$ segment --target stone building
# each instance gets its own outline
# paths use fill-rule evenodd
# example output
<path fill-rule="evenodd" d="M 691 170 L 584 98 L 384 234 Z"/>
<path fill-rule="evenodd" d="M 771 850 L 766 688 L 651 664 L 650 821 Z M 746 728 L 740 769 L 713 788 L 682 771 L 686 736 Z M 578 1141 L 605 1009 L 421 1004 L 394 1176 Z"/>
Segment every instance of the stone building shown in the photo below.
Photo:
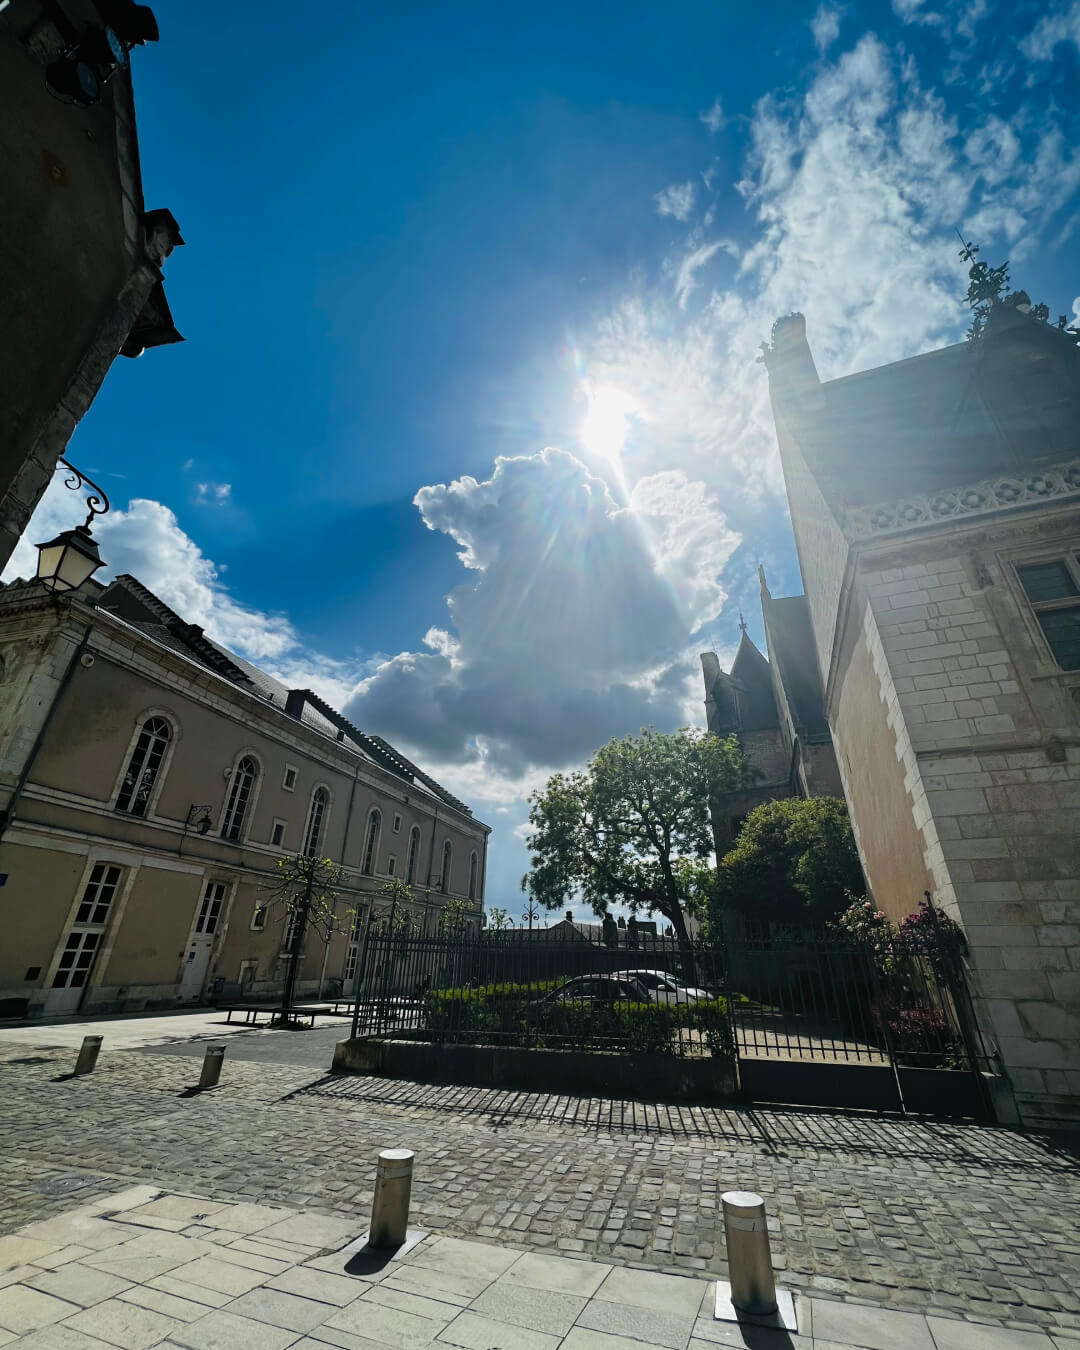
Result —
<path fill-rule="evenodd" d="M 488 831 L 468 808 L 381 738 L 359 730 L 310 690 L 289 688 L 212 642 L 129 575 L 104 587 L 90 580 L 78 591 L 54 597 L 37 580 L 0 587 L 0 873 L 0 1012 L 8 1016 L 122 1010 L 204 1001 L 215 989 L 228 995 L 281 991 L 286 967 L 284 913 L 266 905 L 279 857 L 301 851 L 331 858 L 346 870 L 338 905 L 343 923 L 328 943 L 308 929 L 298 984 L 300 994 L 349 990 L 356 971 L 359 938 L 376 890 L 394 876 L 412 886 L 414 921 L 431 931 L 448 899 L 466 900 L 480 926 Z"/>
<path fill-rule="evenodd" d="M 993 305 L 981 338 L 824 383 L 818 378 L 801 314 L 778 320 L 766 358 L 779 443 L 828 720 L 862 858 L 875 901 L 895 920 L 914 909 L 925 889 L 962 925 L 971 947 L 979 1018 L 1010 1077 L 1023 1117 L 1030 1123 L 1080 1122 L 1080 354 L 1071 335 L 1038 318 L 1022 293 Z"/>
<path fill-rule="evenodd" d="M 13 0 L 0 10 L 0 228 L 0 349 L 10 357 L 0 365 L 0 568 L 4 567 L 76 426 L 94 398 L 117 353 L 136 357 L 147 347 L 179 341 L 162 285 L 162 263 L 182 237 L 169 211 L 144 209 L 130 67 L 132 48 L 158 37 L 152 11 L 124 0 Z"/>
<path fill-rule="evenodd" d="M 763 569 L 759 569 L 762 611 L 768 657 L 761 653 L 743 626 L 739 646 L 729 672 L 722 671 L 716 653 L 701 654 L 706 696 L 707 729 L 720 736 L 736 734 L 749 760 L 759 775 L 752 787 L 712 802 L 713 829 L 718 857 L 728 851 L 748 812 L 763 802 L 792 797 L 843 795 L 826 717 L 806 596 L 772 598 Z"/>

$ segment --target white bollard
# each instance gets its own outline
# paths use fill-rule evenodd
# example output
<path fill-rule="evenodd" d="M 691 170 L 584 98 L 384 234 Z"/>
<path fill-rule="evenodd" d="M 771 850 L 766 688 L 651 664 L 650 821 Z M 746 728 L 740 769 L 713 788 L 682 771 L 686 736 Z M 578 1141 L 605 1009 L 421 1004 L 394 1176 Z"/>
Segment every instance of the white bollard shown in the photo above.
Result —
<path fill-rule="evenodd" d="M 94 1071 L 103 1040 L 102 1036 L 86 1036 L 83 1040 L 73 1073 L 74 1077 L 92 1073 Z"/>
<path fill-rule="evenodd" d="M 776 1313 L 778 1309 L 764 1201 L 759 1195 L 750 1192 L 730 1191 L 721 1195 L 724 1221 L 730 1284 L 730 1299 L 736 1309 L 750 1316 L 763 1316 Z"/>
<path fill-rule="evenodd" d="M 407 1233 L 414 1152 L 406 1149 L 387 1149 L 379 1152 L 368 1247 L 377 1250 L 396 1250 L 405 1243 Z"/>

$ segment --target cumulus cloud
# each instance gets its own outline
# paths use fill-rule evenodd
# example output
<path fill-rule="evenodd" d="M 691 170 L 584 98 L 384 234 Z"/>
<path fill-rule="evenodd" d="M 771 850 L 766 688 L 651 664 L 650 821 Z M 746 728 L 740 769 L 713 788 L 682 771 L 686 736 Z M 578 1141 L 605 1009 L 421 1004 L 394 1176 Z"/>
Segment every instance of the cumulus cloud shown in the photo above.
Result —
<path fill-rule="evenodd" d="M 1051 61 L 1059 44 L 1071 42 L 1080 50 L 1080 0 L 1073 0 L 1073 4 L 1060 8 L 1055 12 L 1043 15 L 1032 31 L 1020 44 L 1024 55 L 1035 62 L 1046 62 Z"/>
<path fill-rule="evenodd" d="M 687 221 L 693 210 L 696 192 L 694 182 L 688 182 L 666 187 L 654 196 L 657 213 L 661 216 L 669 216 L 680 222 Z"/>
<path fill-rule="evenodd" d="M 499 772 L 514 774 L 573 761 L 610 736 L 653 722 L 673 724 L 681 710 L 670 694 L 689 637 L 724 606 L 720 573 L 739 540 L 705 486 L 674 470 L 636 483 L 627 506 L 617 506 L 605 483 L 565 450 L 547 449 L 537 455 L 499 459 L 489 480 L 464 479 L 423 489 L 415 499 L 427 526 L 455 539 L 463 565 L 477 575 L 455 589 L 447 600 L 453 630 L 428 633 L 424 651 L 401 653 L 386 661 L 359 686 L 348 713 L 362 725 L 378 726 L 407 744 L 426 746 L 437 760 L 463 762 L 480 756 Z"/>

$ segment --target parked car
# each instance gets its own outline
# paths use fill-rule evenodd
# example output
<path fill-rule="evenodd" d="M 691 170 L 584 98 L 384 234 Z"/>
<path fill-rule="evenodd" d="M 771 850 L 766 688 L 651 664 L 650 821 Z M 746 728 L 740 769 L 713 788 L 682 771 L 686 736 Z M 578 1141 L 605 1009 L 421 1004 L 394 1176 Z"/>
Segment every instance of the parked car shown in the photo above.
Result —
<path fill-rule="evenodd" d="M 660 1001 L 652 995 L 646 984 L 630 973 L 620 972 L 616 975 L 591 975 L 574 977 L 534 1002 L 536 1008 L 562 1003 L 586 1003 L 609 1006 L 626 1002 L 646 1003 Z"/>
<path fill-rule="evenodd" d="M 656 1002 L 684 1004 L 710 999 L 711 995 L 703 988 L 681 984 L 673 974 L 662 970 L 631 970 L 620 972 L 620 977 L 633 979 L 649 993 L 649 1001 Z"/>

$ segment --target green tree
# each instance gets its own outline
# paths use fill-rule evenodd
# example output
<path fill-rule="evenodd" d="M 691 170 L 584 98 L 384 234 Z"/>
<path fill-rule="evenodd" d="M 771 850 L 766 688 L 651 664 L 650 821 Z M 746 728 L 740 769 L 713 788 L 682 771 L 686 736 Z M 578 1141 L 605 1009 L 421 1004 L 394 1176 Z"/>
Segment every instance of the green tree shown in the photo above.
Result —
<path fill-rule="evenodd" d="M 444 902 L 440 909 L 439 920 L 439 928 L 441 933 L 460 937 L 464 935 L 474 914 L 474 906 L 468 901 L 457 897 Z"/>
<path fill-rule="evenodd" d="M 832 796 L 806 799 L 795 798 L 764 803 L 749 813 L 733 848 L 719 861 L 711 915 L 715 924 L 721 920 L 723 909 L 731 908 L 750 918 L 790 923 L 827 922 L 839 915 L 850 902 L 850 896 L 865 894 L 864 880 L 845 802 Z"/>
<path fill-rule="evenodd" d="M 505 908 L 493 908 L 488 913 L 488 919 L 487 926 L 490 931 L 501 931 L 509 928 L 511 924 L 509 913 Z"/>
<path fill-rule="evenodd" d="M 278 873 L 273 885 L 267 888 L 263 906 L 269 914 L 276 911 L 282 918 L 288 966 L 278 1024 L 284 1026 L 291 1025 L 297 980 L 307 931 L 314 928 L 325 943 L 337 928 L 336 902 L 343 872 L 332 860 L 300 853 L 278 859 Z"/>
<path fill-rule="evenodd" d="M 701 914 L 702 870 L 713 847 L 708 803 L 713 797 L 738 790 L 752 782 L 753 772 L 735 737 L 721 738 L 687 728 L 665 735 L 650 728 L 638 735 L 613 740 L 596 752 L 583 771 L 552 776 L 544 788 L 530 797 L 530 869 L 521 884 L 546 909 L 563 908 L 571 896 L 579 895 L 601 916 L 612 903 L 627 907 L 633 914 L 662 913 L 683 945 L 689 944 L 685 916 Z"/>
<path fill-rule="evenodd" d="M 372 903 L 371 924 L 375 932 L 401 937 L 412 935 L 417 927 L 412 908 L 414 898 L 411 886 L 398 877 L 392 877 L 385 880 L 376 891 Z"/>

